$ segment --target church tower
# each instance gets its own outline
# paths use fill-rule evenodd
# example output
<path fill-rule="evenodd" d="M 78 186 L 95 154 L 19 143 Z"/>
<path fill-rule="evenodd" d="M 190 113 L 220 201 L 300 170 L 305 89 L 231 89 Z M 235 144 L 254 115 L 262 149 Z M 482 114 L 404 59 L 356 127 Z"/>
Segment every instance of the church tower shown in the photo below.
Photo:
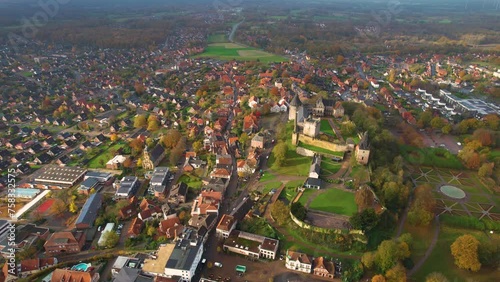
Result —
<path fill-rule="evenodd" d="M 151 159 L 150 152 L 149 154 L 147 144 L 144 149 L 144 151 L 142 161 L 142 167 L 146 170 L 152 170 L 154 167 L 154 165 Z"/>

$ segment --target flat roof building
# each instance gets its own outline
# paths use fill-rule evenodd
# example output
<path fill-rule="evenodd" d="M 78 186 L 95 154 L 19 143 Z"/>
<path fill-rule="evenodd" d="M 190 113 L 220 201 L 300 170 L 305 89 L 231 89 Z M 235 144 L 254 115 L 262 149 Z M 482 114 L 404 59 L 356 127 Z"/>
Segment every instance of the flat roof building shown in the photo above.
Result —
<path fill-rule="evenodd" d="M 133 176 L 125 176 L 127 177 L 123 177 L 119 184 L 115 185 L 117 188 L 115 195 L 116 198 L 129 198 L 135 195 L 140 185 L 140 183 L 137 177 Z"/>
<path fill-rule="evenodd" d="M 67 167 L 51 166 L 47 166 L 35 179 L 35 183 L 40 184 L 51 185 L 55 185 L 65 188 L 70 187 L 74 185 L 78 182 L 82 180 L 87 170 L 82 168 L 74 167 Z"/>
<path fill-rule="evenodd" d="M 168 177 L 170 175 L 168 167 L 156 167 L 153 172 L 151 178 L 149 185 L 150 185 L 149 190 L 155 194 L 155 196 L 159 197 L 163 195 L 164 196 L 166 196 L 167 192 Z"/>
<path fill-rule="evenodd" d="M 40 192 L 40 190 L 39 189 L 23 188 L 16 188 L 15 191 L 15 196 L 16 198 L 20 198 L 31 199 L 37 196 Z"/>
<path fill-rule="evenodd" d="M 257 258 L 261 257 L 269 259 L 275 259 L 277 253 L 279 242 L 278 240 L 273 239 L 258 235 L 237 230 L 233 230 L 225 241 L 223 246 L 224 250 L 232 252 L 257 259 Z"/>
<path fill-rule="evenodd" d="M 191 281 L 194 275 L 203 254 L 203 237 L 198 235 L 197 231 L 193 229 L 186 229 L 179 240 L 177 241 L 165 266 L 164 270 L 166 277 L 171 278 L 176 277 L 180 277 L 179 281 Z"/>
<path fill-rule="evenodd" d="M 143 268 L 142 269 L 144 273 L 156 276 L 161 276 L 166 277 L 165 271 L 165 267 L 169 258 L 174 249 L 175 245 L 173 244 L 164 244 L 159 247 L 156 255 L 151 258 L 145 259 Z"/>
<path fill-rule="evenodd" d="M 113 178 L 113 174 L 104 172 L 96 171 L 89 171 L 85 174 L 84 179 L 85 180 L 86 180 L 90 178 L 94 178 L 98 180 L 100 183 L 104 183 L 109 181 Z"/>

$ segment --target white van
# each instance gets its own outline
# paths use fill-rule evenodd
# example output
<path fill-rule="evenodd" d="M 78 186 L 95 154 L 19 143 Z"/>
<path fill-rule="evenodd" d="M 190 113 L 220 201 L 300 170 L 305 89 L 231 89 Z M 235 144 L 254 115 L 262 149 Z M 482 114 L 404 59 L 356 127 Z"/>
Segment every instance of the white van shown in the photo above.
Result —
<path fill-rule="evenodd" d="M 215 261 L 214 266 L 221 268 L 222 268 L 222 264 L 218 262 L 216 262 Z"/>

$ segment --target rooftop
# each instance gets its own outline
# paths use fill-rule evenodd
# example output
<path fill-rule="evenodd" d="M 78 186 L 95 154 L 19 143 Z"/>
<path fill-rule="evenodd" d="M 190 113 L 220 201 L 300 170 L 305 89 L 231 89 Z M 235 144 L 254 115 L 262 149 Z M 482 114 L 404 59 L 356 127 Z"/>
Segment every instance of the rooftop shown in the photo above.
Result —
<path fill-rule="evenodd" d="M 169 258 L 165 267 L 170 268 L 185 270 L 190 270 L 199 249 L 203 247 L 202 242 L 202 237 L 197 235 L 196 230 L 192 229 L 187 229 L 183 234 L 181 239 L 176 242 L 174 249 L 171 254 Z"/>
<path fill-rule="evenodd" d="M 142 269 L 144 271 L 148 273 L 154 273 L 163 274 L 165 271 L 165 267 L 174 249 L 175 245 L 173 244 L 164 244 L 159 247 L 158 252 L 156 256 L 158 258 L 154 259 L 147 259 L 144 261 L 144 265 Z"/>
<path fill-rule="evenodd" d="M 39 176 L 35 178 L 35 182 L 48 183 L 53 183 L 66 185 L 71 186 L 75 184 L 87 171 L 86 169 L 75 167 L 67 167 L 51 166 L 47 166 Z"/>

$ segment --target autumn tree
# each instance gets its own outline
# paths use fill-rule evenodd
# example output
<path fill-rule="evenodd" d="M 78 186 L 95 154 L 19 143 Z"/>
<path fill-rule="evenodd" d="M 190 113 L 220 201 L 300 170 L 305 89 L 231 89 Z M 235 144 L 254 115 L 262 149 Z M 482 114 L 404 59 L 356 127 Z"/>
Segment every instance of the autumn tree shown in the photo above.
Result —
<path fill-rule="evenodd" d="M 482 164 L 478 171 L 478 175 L 481 177 L 488 177 L 492 175 L 493 174 L 493 170 L 495 163 L 491 162 L 493 163 L 486 163 Z"/>
<path fill-rule="evenodd" d="M 60 199 L 56 199 L 53 203 L 50 209 L 51 211 L 54 215 L 60 215 L 66 211 L 67 207 L 64 201 Z"/>
<path fill-rule="evenodd" d="M 475 130 L 473 134 L 473 138 L 478 141 L 480 142 L 481 146 L 487 146 L 494 145 L 494 136 L 492 131 L 486 129 L 480 128 L 476 130 Z"/>
<path fill-rule="evenodd" d="M 386 272 L 386 281 L 389 282 L 405 282 L 407 281 L 406 270 L 404 266 L 400 263 L 397 264 Z"/>
<path fill-rule="evenodd" d="M 452 243 L 451 248 L 451 253 L 455 259 L 455 263 L 459 268 L 469 270 L 475 272 L 479 271 L 481 267 L 481 264 L 478 257 L 478 250 L 480 243 L 474 236 L 467 234 L 459 237 Z"/>
<path fill-rule="evenodd" d="M 390 269 L 396 266 L 400 261 L 409 257 L 410 253 L 409 247 L 406 242 L 395 240 L 384 240 L 378 247 L 375 254 L 375 258 L 374 263 L 382 273 L 386 273 Z"/>
<path fill-rule="evenodd" d="M 147 130 L 150 131 L 157 131 L 159 128 L 160 124 L 158 119 L 155 115 L 151 115 L 148 117 L 147 124 L 148 122 Z"/>
<path fill-rule="evenodd" d="M 361 258 L 361 261 L 365 268 L 370 269 L 372 269 L 374 265 L 375 261 L 375 252 L 367 252 L 363 254 Z"/>
<path fill-rule="evenodd" d="M 112 133 L 114 134 L 111 134 L 110 138 L 111 142 L 116 142 L 119 138 L 117 134 L 116 133 Z"/>
<path fill-rule="evenodd" d="M 413 202 L 408 213 L 408 219 L 411 224 L 416 225 L 427 225 L 431 222 L 434 217 L 434 211 L 436 203 L 435 199 L 432 192 L 432 187 L 427 184 L 416 187 Z"/>
<path fill-rule="evenodd" d="M 122 166 L 125 168 L 131 168 L 133 164 L 133 162 L 131 158 L 126 158 L 123 163 Z"/>
<path fill-rule="evenodd" d="M 193 142 L 192 146 L 194 151 L 197 153 L 201 152 L 203 149 L 203 144 L 200 140 L 196 140 L 198 141 Z"/>
<path fill-rule="evenodd" d="M 136 139 L 138 138 L 131 140 L 129 143 L 129 145 L 135 154 L 137 154 L 141 152 L 144 147 L 144 142 L 140 139 Z"/>
<path fill-rule="evenodd" d="M 161 139 L 161 141 L 167 149 L 168 148 L 174 148 L 182 137 L 182 135 L 179 130 L 175 129 L 170 129 Z"/>
<path fill-rule="evenodd" d="M 446 122 L 443 118 L 439 117 L 434 117 L 430 122 L 430 126 L 434 129 L 439 129 L 443 128 L 446 124 Z"/>
<path fill-rule="evenodd" d="M 278 96 L 280 94 L 279 91 L 278 87 L 273 87 L 272 89 L 271 87 L 270 93 L 271 95 Z"/>
<path fill-rule="evenodd" d="M 346 135 L 346 136 L 350 136 L 354 134 L 356 131 L 356 124 L 352 121 L 348 121 L 350 120 L 342 122 L 341 127 L 342 133 Z"/>
<path fill-rule="evenodd" d="M 342 65 L 345 59 L 344 56 L 340 55 L 338 55 L 336 59 L 336 64 L 338 65 Z"/>
<path fill-rule="evenodd" d="M 282 225 L 286 223 L 290 218 L 290 210 L 289 206 L 284 203 L 283 201 L 279 200 L 277 200 L 272 206 L 271 213 L 273 217 L 279 225 Z"/>
<path fill-rule="evenodd" d="M 136 93 L 140 95 L 144 93 L 145 92 L 145 88 L 144 84 L 139 81 L 136 81 L 134 85 L 134 89 Z"/>
<path fill-rule="evenodd" d="M 136 115 L 134 119 L 134 127 L 137 128 L 143 128 L 147 126 L 147 120 L 145 116 L 143 115 Z"/>
<path fill-rule="evenodd" d="M 374 196 L 372 192 L 368 187 L 364 186 L 356 191 L 355 196 L 355 200 L 358 207 L 359 212 L 360 211 L 364 210 L 373 206 L 374 198 Z"/>
<path fill-rule="evenodd" d="M 248 134 L 246 132 L 242 132 L 239 138 L 239 140 L 240 144 L 245 148 L 248 142 L 249 138 Z"/>
<path fill-rule="evenodd" d="M 426 278 L 425 282 L 449 282 L 449 280 L 441 273 L 437 272 L 433 272 L 426 276 Z"/>
<path fill-rule="evenodd" d="M 386 280 L 384 276 L 379 274 L 374 276 L 373 276 L 371 280 L 371 282 L 386 282 Z"/>

